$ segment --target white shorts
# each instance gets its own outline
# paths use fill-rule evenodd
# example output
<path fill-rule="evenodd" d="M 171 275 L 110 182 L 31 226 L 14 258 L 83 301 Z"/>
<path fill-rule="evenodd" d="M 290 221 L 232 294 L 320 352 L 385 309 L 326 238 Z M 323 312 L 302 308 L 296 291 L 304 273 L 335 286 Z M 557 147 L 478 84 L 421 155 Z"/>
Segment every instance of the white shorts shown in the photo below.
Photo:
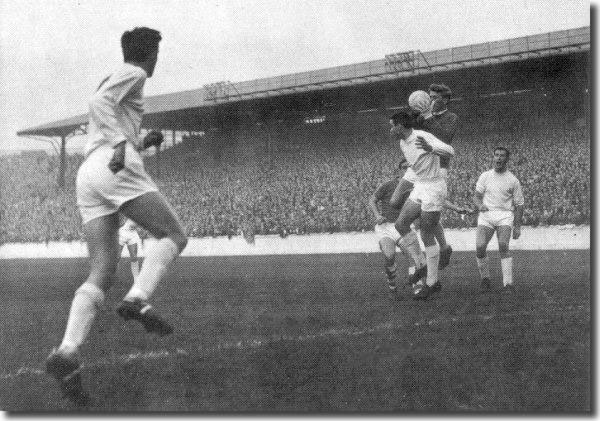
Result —
<path fill-rule="evenodd" d="M 141 245 L 141 240 L 136 230 L 127 230 L 119 229 L 119 244 L 121 247 L 127 245 L 138 245 L 138 249 Z"/>
<path fill-rule="evenodd" d="M 490 210 L 492 211 L 480 212 L 478 218 L 478 225 L 487 226 L 485 227 L 495 228 L 499 226 L 506 226 L 513 227 L 514 215 L 512 211 Z"/>
<path fill-rule="evenodd" d="M 391 222 L 383 222 L 385 223 L 375 225 L 374 231 L 379 239 L 380 240 L 384 238 L 391 238 L 396 244 L 400 239 L 401 237 L 395 227 L 395 224 Z"/>
<path fill-rule="evenodd" d="M 76 181 L 77 191 L 77 202 L 84 224 L 96 218 L 117 212 L 121 205 L 126 202 L 149 192 L 158 191 L 157 187 L 145 170 L 141 156 L 128 141 L 126 146 L 125 163 L 125 168 L 114 175 L 107 167 L 115 150 L 109 146 L 103 146 L 93 151 L 86 159 L 79 168 Z"/>
<path fill-rule="evenodd" d="M 434 181 L 420 182 L 416 182 L 412 191 L 409 197 L 409 199 L 421 205 L 421 210 L 427 212 L 437 212 L 442 211 L 447 195 L 447 188 L 445 179 L 441 178 Z"/>

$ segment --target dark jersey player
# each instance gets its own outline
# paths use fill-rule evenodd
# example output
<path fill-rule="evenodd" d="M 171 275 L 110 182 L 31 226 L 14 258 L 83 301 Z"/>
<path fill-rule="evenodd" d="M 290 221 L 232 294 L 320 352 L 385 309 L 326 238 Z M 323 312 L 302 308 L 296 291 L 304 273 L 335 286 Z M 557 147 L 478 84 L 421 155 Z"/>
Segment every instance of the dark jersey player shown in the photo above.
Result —
<path fill-rule="evenodd" d="M 377 188 L 370 198 L 369 205 L 375 219 L 375 226 L 374 230 L 379 240 L 380 249 L 384 257 L 384 264 L 390 293 L 393 298 L 400 298 L 397 292 L 397 267 L 395 259 L 396 249 L 397 245 L 403 251 L 406 256 L 411 256 L 400 241 L 401 237 L 394 224 L 398 217 L 401 210 L 396 207 L 391 206 L 390 201 L 395 190 L 399 182 L 407 167 L 401 163 L 398 170 L 398 177 L 383 183 Z M 422 255 L 417 263 L 410 257 L 409 270 L 409 276 L 415 274 L 416 268 L 420 269 L 426 267 L 426 258 Z M 404 202 L 410 193 L 408 190 L 402 200 Z"/>

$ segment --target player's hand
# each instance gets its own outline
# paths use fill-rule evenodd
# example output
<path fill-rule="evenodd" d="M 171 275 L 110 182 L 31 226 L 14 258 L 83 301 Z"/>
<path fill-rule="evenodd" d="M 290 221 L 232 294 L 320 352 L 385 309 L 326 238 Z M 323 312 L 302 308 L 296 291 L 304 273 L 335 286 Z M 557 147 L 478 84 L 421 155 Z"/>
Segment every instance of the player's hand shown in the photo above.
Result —
<path fill-rule="evenodd" d="M 143 145 L 144 149 L 146 149 L 152 146 L 156 146 L 158 148 L 162 143 L 164 139 L 164 138 L 161 132 L 155 131 L 153 130 L 148 133 L 144 138 Z"/>
<path fill-rule="evenodd" d="M 386 222 L 387 220 L 384 216 L 380 215 L 376 218 L 375 224 L 376 222 L 376 225 L 379 225 Z"/>
<path fill-rule="evenodd" d="M 485 212 L 489 211 L 489 210 L 486 205 L 482 205 L 478 208 L 479 212 Z"/>
<path fill-rule="evenodd" d="M 415 143 L 417 147 L 417 148 L 425 150 L 427 152 L 431 152 L 433 151 L 433 147 L 426 141 L 426 139 L 420 136 L 418 136 L 416 141 Z"/>
<path fill-rule="evenodd" d="M 115 174 L 120 171 L 125 167 L 125 160 L 126 140 L 114 147 L 113 155 L 107 167 Z"/>
<path fill-rule="evenodd" d="M 516 240 L 520 237 L 521 233 L 521 228 L 520 226 L 516 226 L 513 228 L 513 232 L 512 237 L 515 241 Z"/>

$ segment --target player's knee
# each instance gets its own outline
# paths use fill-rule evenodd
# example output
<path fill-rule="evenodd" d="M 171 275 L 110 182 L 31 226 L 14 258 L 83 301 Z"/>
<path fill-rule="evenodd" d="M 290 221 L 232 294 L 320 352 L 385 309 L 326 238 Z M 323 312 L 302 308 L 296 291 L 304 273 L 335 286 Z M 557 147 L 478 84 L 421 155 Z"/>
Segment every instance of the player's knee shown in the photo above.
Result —
<path fill-rule="evenodd" d="M 486 245 L 481 244 L 477 244 L 476 247 L 476 256 L 479 258 L 484 258 L 486 255 Z"/>
<path fill-rule="evenodd" d="M 509 250 L 509 243 L 507 242 L 499 242 L 499 252 L 502 254 L 508 254 Z"/>
<path fill-rule="evenodd" d="M 406 235 L 410 230 L 410 224 L 406 222 L 403 218 L 399 219 L 395 222 L 395 227 L 398 232 L 402 235 Z"/>
<path fill-rule="evenodd" d="M 96 306 L 100 306 L 104 302 L 105 294 L 102 288 L 93 283 L 85 281 L 75 292 L 75 295 L 84 295 L 88 297 Z"/>
<path fill-rule="evenodd" d="M 171 240 L 175 243 L 178 249 L 179 253 L 180 253 L 184 250 L 187 245 L 188 241 L 188 238 L 182 233 L 175 233 L 170 236 Z"/>

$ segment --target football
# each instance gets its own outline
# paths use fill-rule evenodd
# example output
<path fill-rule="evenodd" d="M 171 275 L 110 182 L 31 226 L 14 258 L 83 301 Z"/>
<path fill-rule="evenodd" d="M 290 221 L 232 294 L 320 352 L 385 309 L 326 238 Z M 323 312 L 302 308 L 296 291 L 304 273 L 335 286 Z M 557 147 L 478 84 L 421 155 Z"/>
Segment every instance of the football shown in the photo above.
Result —
<path fill-rule="evenodd" d="M 427 92 L 420 90 L 414 92 L 409 96 L 408 103 L 410 108 L 421 113 L 430 107 L 431 100 L 429 95 Z"/>

